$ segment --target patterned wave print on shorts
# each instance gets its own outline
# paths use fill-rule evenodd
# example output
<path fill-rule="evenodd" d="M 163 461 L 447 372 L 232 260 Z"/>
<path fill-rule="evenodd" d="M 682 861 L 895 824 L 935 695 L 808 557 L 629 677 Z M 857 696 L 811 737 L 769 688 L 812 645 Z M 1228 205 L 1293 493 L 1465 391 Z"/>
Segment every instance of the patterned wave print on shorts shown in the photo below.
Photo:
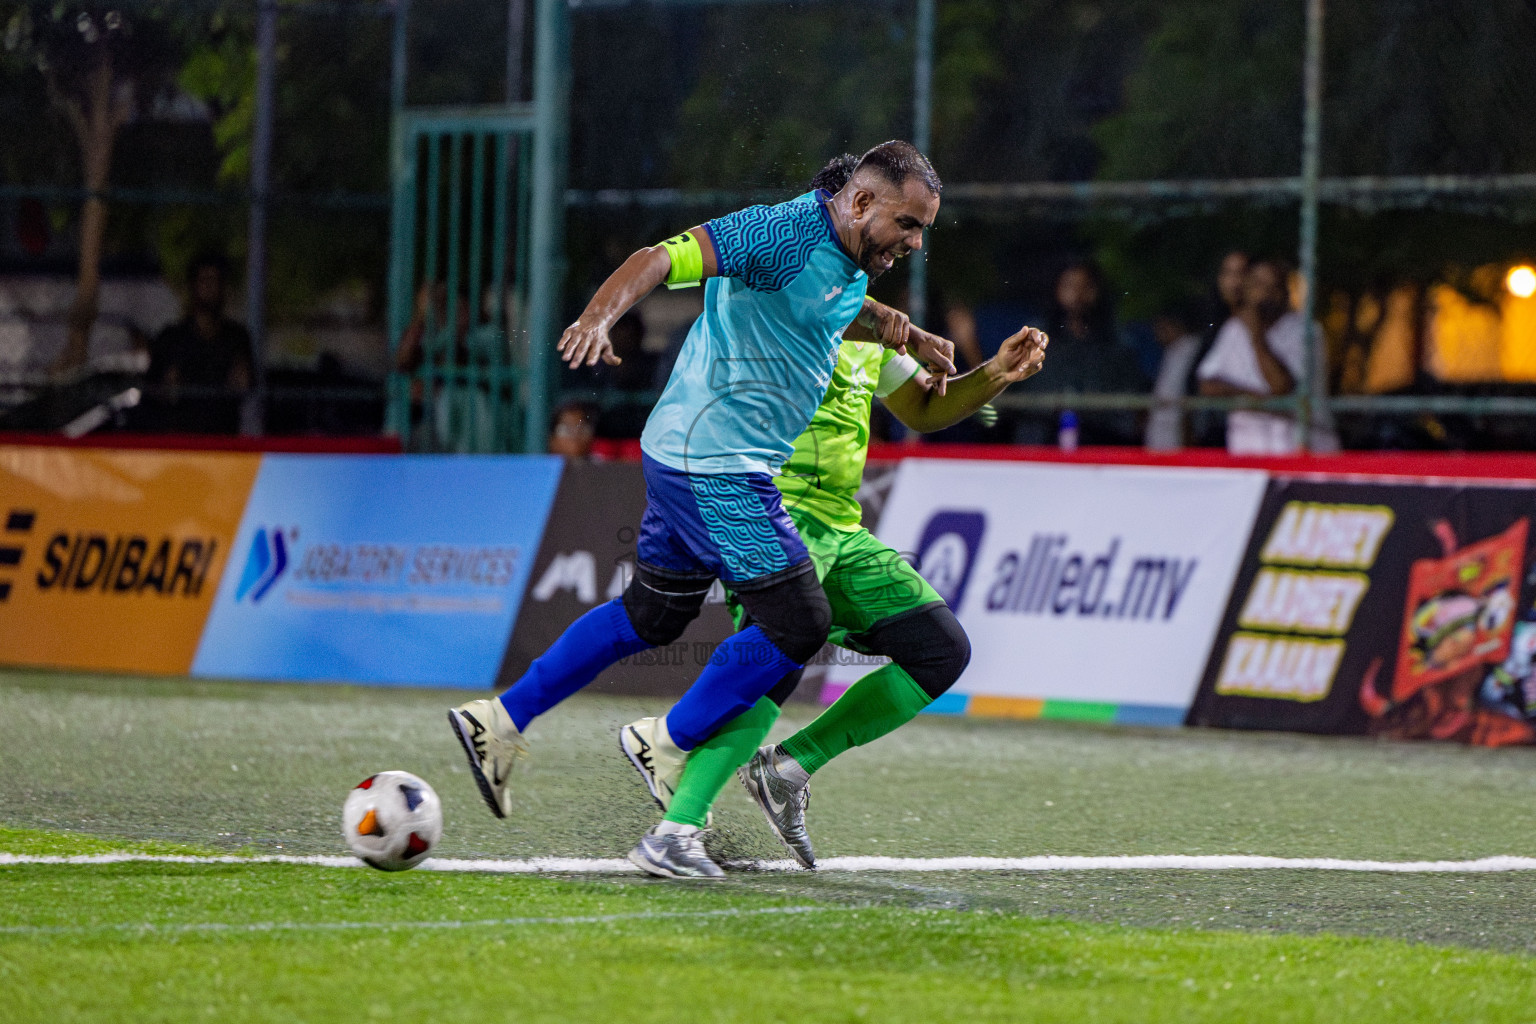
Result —
<path fill-rule="evenodd" d="M 723 567 L 735 583 L 747 581 L 788 567 L 788 560 L 760 497 L 740 477 L 722 476 L 691 476 L 689 482 L 706 529 L 719 550 Z"/>
<path fill-rule="evenodd" d="M 829 237 L 827 225 L 816 200 L 798 200 L 775 206 L 753 206 L 707 222 L 719 256 L 721 276 L 737 278 L 756 291 L 779 291 L 791 284 L 807 264 L 813 251 Z"/>

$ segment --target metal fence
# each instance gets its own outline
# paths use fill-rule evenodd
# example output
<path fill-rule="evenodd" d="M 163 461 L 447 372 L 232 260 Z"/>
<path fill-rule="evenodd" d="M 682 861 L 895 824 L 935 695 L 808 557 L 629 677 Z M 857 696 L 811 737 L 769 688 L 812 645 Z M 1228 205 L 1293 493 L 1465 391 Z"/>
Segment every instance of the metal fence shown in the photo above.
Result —
<path fill-rule="evenodd" d="M 388 428 L 410 449 L 469 452 L 517 450 L 525 446 L 528 407 L 526 338 L 519 321 L 526 302 L 532 115 L 526 107 L 399 112 L 395 123 L 393 238 L 387 330 L 397 342 L 402 372 L 391 374 Z"/>
<path fill-rule="evenodd" d="M 1296 260 L 1302 283 L 1301 315 L 1309 331 L 1316 331 L 1320 210 L 1327 204 L 1370 212 L 1451 205 L 1477 210 L 1499 209 L 1509 200 L 1536 197 L 1536 173 L 1452 174 L 1326 177 L 1322 176 L 1325 0 L 1305 0 L 1304 47 L 1296 57 L 1301 69 L 1300 165 L 1293 176 L 1238 179 L 1014 182 L 959 182 L 945 185 L 945 204 L 986 213 L 1009 211 L 1047 217 L 1078 217 L 1107 212 L 1129 218 L 1154 208 L 1164 216 L 1236 202 L 1270 205 L 1294 204 L 1298 219 Z M 1203 410 L 1264 409 L 1294 415 L 1303 445 L 1311 435 L 1308 425 L 1328 413 L 1350 416 L 1454 415 L 1536 417 L 1536 397 L 1519 395 L 1353 395 L 1322 397 L 1314 385 L 1323 368 L 1314 364 L 1315 345 L 1307 344 L 1303 370 L 1292 395 L 1268 399 L 1184 397 L 1175 403 L 1181 413 Z M 569 191 L 566 202 L 574 209 L 709 210 L 783 198 L 762 190 L 591 189 Z M 912 139 L 927 151 L 932 121 L 934 50 L 938 7 L 934 0 L 914 0 Z M 1005 394 L 995 404 L 1019 412 L 1072 409 L 1149 410 L 1168 403 L 1149 395 L 1097 394 L 1033 391 Z M 919 324 L 927 317 L 927 251 L 910 259 L 910 312 Z M 555 324 L 532 324 L 534 338 L 553 338 Z M 545 0 L 552 13 L 570 10 L 562 0 Z"/>
<path fill-rule="evenodd" d="M 713 9 L 752 11 L 765 20 L 788 6 L 771 0 L 532 1 L 532 102 L 521 106 L 524 0 L 507 3 L 506 71 L 508 104 L 499 114 L 516 120 L 515 140 L 470 132 L 407 161 L 401 138 L 453 111 L 405 105 L 412 15 L 409 0 L 339 3 L 256 0 L 251 9 L 258 78 L 250 183 L 246 189 L 109 189 L 112 203 L 247 207 L 250 247 L 246 314 L 260 366 L 265 364 L 268 223 L 281 211 L 335 211 L 390 220 L 393 250 L 387 275 L 386 337 L 393 351 L 408 330 L 422 285 L 442 283 L 444 300 L 426 302 L 421 364 L 389 379 L 389 426 L 415 446 L 456 450 L 543 449 L 549 410 L 560 396 L 552 349 L 575 290 L 568 271 L 570 219 L 597 215 L 672 222 L 756 201 L 782 199 L 778 188 L 614 188 L 570 181 L 573 79 L 590 69 L 591 52 L 573 54 L 572 35 L 578 19 L 630 10 L 686 9 L 690 18 Z M 1321 213 L 1328 206 L 1361 211 L 1410 210 L 1430 205 L 1494 211 L 1536 196 L 1536 172 L 1324 176 L 1324 0 L 1298 0 L 1305 27 L 1295 60 L 1300 72 L 1299 163 L 1291 175 L 1238 178 L 1058 181 L 953 181 L 945 188 L 945 205 L 968 216 L 1062 218 L 1173 216 L 1235 206 L 1294 207 L 1305 323 L 1312 324 L 1319 291 L 1318 254 Z M 282 19 L 337 13 L 388 20 L 390 42 L 387 69 L 394 144 L 390 178 L 393 192 L 292 190 L 270 180 L 278 32 Z M 933 134 L 935 78 L 944 5 L 935 0 L 890 0 L 875 9 L 911 43 L 910 114 L 904 129 L 925 150 Z M 1536 397 L 1446 394 L 1425 396 L 1347 395 L 1325 399 L 1332 413 L 1358 416 L 1435 414 L 1536 416 Z M 1006 395 L 998 404 L 1016 410 L 1153 408 L 1153 396 L 1032 392 Z M 1287 411 L 1305 425 L 1316 413 L 1311 382 L 1321 368 L 1308 364 L 1293 395 L 1268 400 L 1185 398 L 1181 410 L 1261 407 Z M 909 261 L 910 311 L 919 323 L 927 318 L 929 263 L 926 251 Z M 402 220 L 402 183 L 424 159 L 453 163 L 435 183 L 416 182 L 411 216 Z M 0 184 L 0 196 L 77 202 L 88 194 L 65 186 Z M 428 254 L 428 196 L 463 215 L 439 220 L 438 232 L 456 224 L 463 234 Z M 942 257 L 949 238 L 941 231 L 932 241 Z M 471 323 L 460 332 L 460 301 Z M 505 201 L 506 222 L 495 219 Z"/>
<path fill-rule="evenodd" d="M 246 394 L 203 397 L 243 401 L 245 432 L 348 430 L 365 429 L 370 418 L 377 430 L 383 405 L 381 392 L 353 374 L 326 371 L 304 374 L 271 365 L 271 226 L 301 224 L 308 230 L 385 241 L 390 197 L 383 191 L 280 181 L 274 171 L 280 27 L 320 23 L 324 30 L 340 32 L 351 47 L 378 47 L 376 64 L 396 106 L 403 102 L 403 50 L 407 25 L 405 3 L 364 0 L 256 0 L 248 5 L 202 0 L 168 6 L 151 0 L 123 0 L 114 6 L 131 19 L 137 15 L 201 18 L 248 45 L 254 57 L 248 176 L 244 184 L 117 184 L 95 189 L 52 181 L 0 181 L 0 200 L 33 202 L 61 209 L 103 199 L 112 211 L 110 223 L 135 225 L 141 235 L 202 223 L 204 234 L 223 234 L 223 249 L 244 239 L 246 249 L 243 320 L 251 338 L 252 389 Z M 116 358 L 63 372 L 12 369 L 6 373 L 6 398 L 0 424 L 9 429 L 52 429 L 76 420 L 81 407 L 130 377 L 147 405 L 158 396 L 138 378 L 147 358 L 141 353 L 135 358 Z M 132 404 L 113 408 L 107 423 L 133 413 Z M 383 25 L 383 36 L 368 28 Z"/>

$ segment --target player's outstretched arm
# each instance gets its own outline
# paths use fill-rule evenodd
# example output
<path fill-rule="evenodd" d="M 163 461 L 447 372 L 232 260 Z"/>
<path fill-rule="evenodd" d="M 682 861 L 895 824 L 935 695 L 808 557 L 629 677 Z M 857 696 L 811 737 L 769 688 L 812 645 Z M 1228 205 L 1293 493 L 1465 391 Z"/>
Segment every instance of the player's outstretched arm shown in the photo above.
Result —
<path fill-rule="evenodd" d="M 844 333 L 845 339 L 856 341 L 874 341 L 905 355 L 910 344 L 914 356 L 924 362 L 930 373 L 933 387 L 941 395 L 945 392 L 947 378 L 957 370 L 953 361 L 954 345 L 949 340 L 913 327 L 907 314 L 866 297 L 860 314 Z"/>
<path fill-rule="evenodd" d="M 1048 341 L 1047 334 L 1034 328 L 1026 327 L 1004 341 L 997 355 L 976 369 L 950 380 L 946 393 L 939 394 L 926 373 L 920 372 L 883 399 L 886 406 L 907 428 L 926 433 L 945 428 L 961 421 L 973 414 L 1011 384 L 1028 378 L 1042 368 Z M 916 344 L 920 329 L 914 327 L 912 343 Z"/>
<path fill-rule="evenodd" d="M 593 366 L 600 360 L 611 365 L 618 365 L 622 359 L 613 353 L 608 331 L 631 308 L 660 284 L 689 284 L 717 274 L 717 263 L 714 249 L 700 228 L 696 227 L 658 245 L 641 249 L 628 258 L 599 288 L 576 321 L 565 329 L 556 347 L 562 358 L 570 367 Z"/>

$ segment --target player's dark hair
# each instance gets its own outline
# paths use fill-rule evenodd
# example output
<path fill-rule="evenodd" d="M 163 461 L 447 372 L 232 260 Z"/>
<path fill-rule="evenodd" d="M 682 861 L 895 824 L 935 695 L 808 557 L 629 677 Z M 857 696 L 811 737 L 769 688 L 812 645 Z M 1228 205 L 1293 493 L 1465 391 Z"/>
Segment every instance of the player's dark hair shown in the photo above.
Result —
<path fill-rule="evenodd" d="M 880 144 L 867 151 L 860 160 L 856 170 L 868 169 L 877 172 L 888 181 L 899 187 L 914 178 L 922 182 L 932 195 L 940 195 L 942 183 L 928 159 L 912 143 L 902 140 L 892 140 Z"/>
<path fill-rule="evenodd" d="M 822 189 L 834 195 L 843 189 L 860 163 L 860 157 L 850 153 L 844 153 L 829 160 L 816 174 L 810 182 L 810 191 Z"/>

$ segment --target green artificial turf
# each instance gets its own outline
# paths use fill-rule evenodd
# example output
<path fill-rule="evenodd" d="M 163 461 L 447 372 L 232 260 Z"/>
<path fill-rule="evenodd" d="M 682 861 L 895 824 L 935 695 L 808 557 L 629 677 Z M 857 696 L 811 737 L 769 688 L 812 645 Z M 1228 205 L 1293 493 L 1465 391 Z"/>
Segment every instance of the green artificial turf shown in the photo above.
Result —
<path fill-rule="evenodd" d="M 1256 871 L 737 873 L 722 885 L 663 883 L 632 875 L 563 877 L 414 872 L 402 875 L 283 864 L 0 865 L 0 1019 L 9 1020 L 823 1020 L 1536 1020 L 1536 873 L 1429 875 Z M 344 853 L 337 819 L 347 789 L 372 771 L 400 767 L 425 776 L 442 794 L 447 822 L 442 857 L 621 856 L 656 814 L 612 740 L 616 727 L 662 702 L 578 697 L 537 724 L 512 819 L 498 822 L 484 810 L 441 717 L 461 693 L 131 679 L 16 672 L 0 674 L 0 852 L 32 854 Z M 1073 723 L 922 719 L 818 774 L 809 821 L 821 855 L 1233 853 L 1410 860 L 1536 853 L 1536 752 L 1187 730 L 1132 730 Z M 720 803 L 711 849 L 723 857 L 782 858 L 754 810 L 733 785 Z M 775 735 L 785 735 L 815 709 L 792 706 Z"/>
<path fill-rule="evenodd" d="M 219 855 L 227 852 L 204 846 L 156 841 L 136 841 L 119 838 L 100 838 L 78 833 L 61 833 L 32 829 L 10 828 L 0 826 L 0 853 L 34 856 L 83 856 L 116 853 L 128 853 L 163 856 L 168 855 L 195 856 Z"/>
<path fill-rule="evenodd" d="M 730 882 L 715 886 L 430 873 L 388 876 L 366 871 L 267 864 L 201 865 L 120 864 L 97 866 L 19 865 L 0 868 L 0 964 L 8 1021 L 137 1020 L 319 1021 L 386 1020 L 666 1021 L 979 1020 L 1381 1021 L 1530 1020 L 1536 975 L 1528 958 L 1375 939 L 1142 929 L 1026 918 L 1014 914 L 857 905 L 774 896 Z"/>
<path fill-rule="evenodd" d="M 1386 859 L 1457 859 L 1536 852 L 1536 750 L 1185 729 L 1137 729 L 1076 723 L 996 721 L 925 716 L 876 743 L 850 752 L 816 776 L 810 822 L 822 855 L 1248 854 Z M 0 824 L 289 853 L 340 853 L 339 809 L 349 787 L 375 771 L 397 768 L 415 772 L 437 787 L 448 819 L 443 856 L 620 856 L 655 819 L 654 809 L 614 739 L 622 723 L 666 709 L 667 701 L 577 696 L 535 723 L 510 820 L 487 815 L 442 715 L 464 692 L 135 679 L 0 671 Z M 721 842 L 732 856 L 782 856 L 738 786 L 731 785 L 716 810 Z M 791 704 L 773 735 L 786 736 L 816 712 L 814 706 Z"/>

